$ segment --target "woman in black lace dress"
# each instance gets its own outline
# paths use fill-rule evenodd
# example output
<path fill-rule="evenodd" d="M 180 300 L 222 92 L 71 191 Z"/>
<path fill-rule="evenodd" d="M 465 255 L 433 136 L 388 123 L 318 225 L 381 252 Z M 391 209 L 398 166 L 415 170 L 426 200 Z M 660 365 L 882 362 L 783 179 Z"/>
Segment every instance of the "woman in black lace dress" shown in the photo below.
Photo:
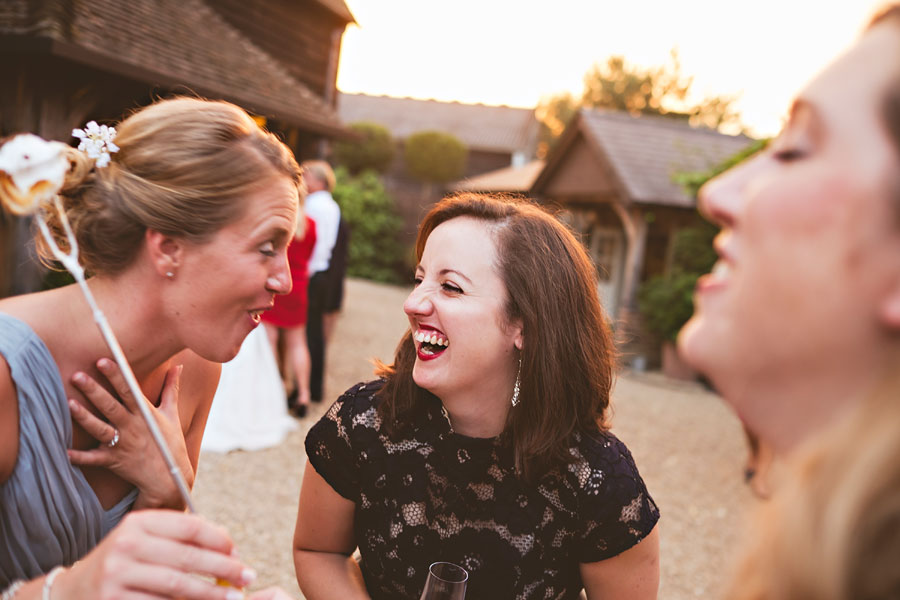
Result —
<path fill-rule="evenodd" d="M 309 433 L 306 443 L 309 459 L 304 478 L 294 544 L 298 580 L 306 598 L 419 598 L 431 563 L 444 560 L 462 565 L 469 573 L 467 600 L 514 598 L 577 598 L 583 588 L 589 598 L 641 600 L 656 597 L 658 585 L 658 512 L 627 449 L 608 429 L 609 394 L 614 366 L 612 340 L 596 293 L 595 270 L 581 245 L 562 224 L 533 204 L 469 194 L 443 200 L 423 219 L 417 242 L 416 286 L 403 306 L 411 322 L 391 366 L 381 366 L 379 380 L 357 385 L 343 395 Z M 350 556 L 358 548 L 361 560 Z"/>

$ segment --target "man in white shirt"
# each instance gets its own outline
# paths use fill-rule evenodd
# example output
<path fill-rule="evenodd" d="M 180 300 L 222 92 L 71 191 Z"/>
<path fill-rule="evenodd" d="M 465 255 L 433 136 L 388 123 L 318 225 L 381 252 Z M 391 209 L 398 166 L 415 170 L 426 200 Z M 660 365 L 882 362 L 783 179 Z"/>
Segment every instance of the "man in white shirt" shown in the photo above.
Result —
<path fill-rule="evenodd" d="M 323 329 L 323 316 L 328 285 L 328 269 L 337 237 L 340 218 L 340 208 L 331 195 L 335 182 L 335 176 L 327 162 L 319 160 L 304 161 L 301 166 L 304 182 L 308 192 L 305 201 L 305 213 L 316 223 L 316 241 L 310 258 L 309 269 L 307 331 L 307 339 L 310 355 L 310 397 L 313 402 L 322 401 L 324 375 L 325 343 Z"/>

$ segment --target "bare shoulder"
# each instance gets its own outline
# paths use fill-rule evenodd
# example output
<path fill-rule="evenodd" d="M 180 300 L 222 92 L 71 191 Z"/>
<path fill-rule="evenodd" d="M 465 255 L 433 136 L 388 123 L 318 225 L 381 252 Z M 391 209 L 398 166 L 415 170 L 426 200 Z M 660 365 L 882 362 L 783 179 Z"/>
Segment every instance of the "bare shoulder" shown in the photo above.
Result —
<path fill-rule="evenodd" d="M 43 296 L 39 293 L 36 294 L 29 294 L 4 298 L 0 300 L 0 313 L 6 314 L 31 325 L 33 314 L 35 310 L 33 299 L 39 299 Z"/>
<path fill-rule="evenodd" d="M 76 289 L 71 284 L 63 287 L 7 297 L 0 299 L 0 312 L 11 314 L 15 316 L 24 316 L 36 310 L 43 310 L 59 301 L 56 297 L 67 296 L 69 292 L 66 288 Z"/>
<path fill-rule="evenodd" d="M 65 340 L 72 330 L 71 324 L 72 286 L 65 287 L 4 298 L 0 301 L 0 312 L 13 317 L 27 324 L 48 347 L 54 346 L 54 341 Z"/>
<path fill-rule="evenodd" d="M 0 354 L 0 484 L 5 483 L 12 474 L 17 460 L 19 431 L 18 418 L 18 402 L 16 389 L 6 360 Z"/>

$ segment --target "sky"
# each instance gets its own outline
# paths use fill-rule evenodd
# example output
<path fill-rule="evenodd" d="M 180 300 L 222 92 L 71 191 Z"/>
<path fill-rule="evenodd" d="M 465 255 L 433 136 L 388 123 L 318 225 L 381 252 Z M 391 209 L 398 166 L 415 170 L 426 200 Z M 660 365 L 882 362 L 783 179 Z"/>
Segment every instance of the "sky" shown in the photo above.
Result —
<path fill-rule="evenodd" d="M 678 49 L 683 74 L 694 77 L 693 92 L 698 95 L 739 95 L 736 105 L 744 124 L 756 135 L 776 135 L 792 99 L 803 85 L 855 39 L 884 0 L 630 0 L 394 0 L 344 0 L 359 24 L 349 26 L 344 34 L 337 83 L 340 91 L 534 108 L 542 97 L 565 91 L 580 95 L 583 77 L 593 63 L 603 63 L 610 55 L 621 55 L 632 64 L 647 67 L 665 64 L 673 47 Z"/>

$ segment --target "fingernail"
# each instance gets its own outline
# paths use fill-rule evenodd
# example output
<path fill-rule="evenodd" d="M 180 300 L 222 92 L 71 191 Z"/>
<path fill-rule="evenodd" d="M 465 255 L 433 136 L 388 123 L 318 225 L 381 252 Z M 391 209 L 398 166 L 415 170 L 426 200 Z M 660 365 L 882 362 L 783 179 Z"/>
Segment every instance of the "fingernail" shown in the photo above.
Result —
<path fill-rule="evenodd" d="M 77 383 L 82 384 L 86 382 L 86 375 L 80 372 L 78 372 L 73 375 L 73 381 Z"/>
<path fill-rule="evenodd" d="M 98 361 L 98 367 L 102 369 L 107 369 L 111 367 L 111 362 L 109 359 L 103 358 L 99 360 Z"/>
<path fill-rule="evenodd" d="M 245 586 L 249 585 L 255 581 L 257 576 L 256 572 L 250 568 L 246 568 L 242 571 L 241 580 L 243 585 Z"/>
<path fill-rule="evenodd" d="M 235 589 L 231 589 L 226 592 L 226 600 L 243 600 L 246 596 L 240 591 Z"/>
<path fill-rule="evenodd" d="M 70 410 L 75 411 L 77 411 L 80 407 L 80 406 L 76 401 L 72 399 L 68 399 L 68 404 L 70 408 Z"/>

